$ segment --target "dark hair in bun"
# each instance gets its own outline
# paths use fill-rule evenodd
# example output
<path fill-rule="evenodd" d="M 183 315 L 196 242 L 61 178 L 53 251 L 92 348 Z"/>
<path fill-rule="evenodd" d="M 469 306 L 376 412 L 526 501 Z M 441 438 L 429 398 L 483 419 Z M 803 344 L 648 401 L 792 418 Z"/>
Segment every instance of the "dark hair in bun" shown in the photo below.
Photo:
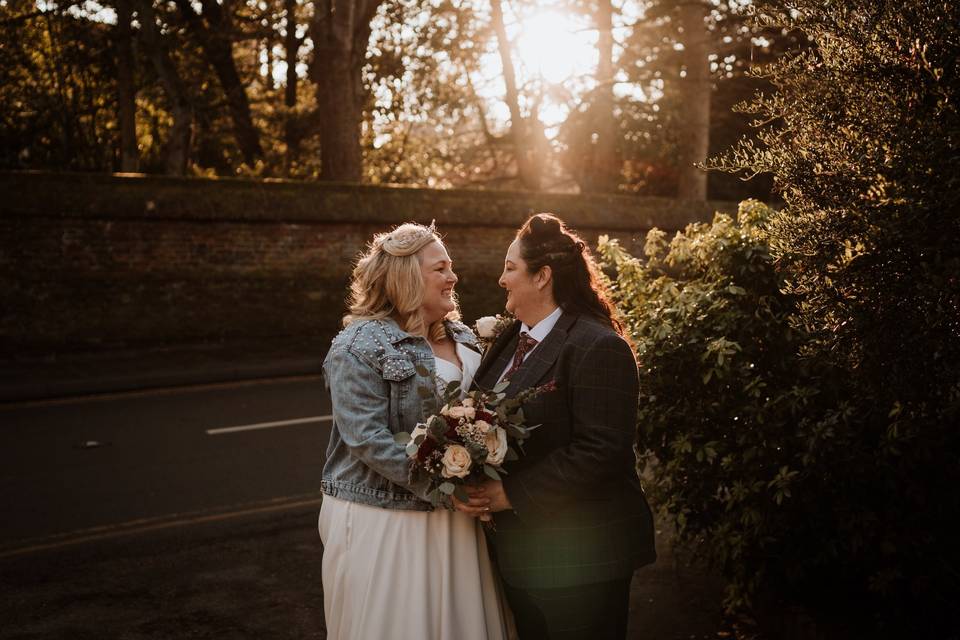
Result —
<path fill-rule="evenodd" d="M 519 242 L 521 255 L 530 273 L 535 273 L 544 266 L 550 266 L 552 273 L 552 288 L 555 301 L 565 312 L 592 315 L 610 325 L 618 334 L 623 335 L 623 329 L 615 307 L 610 303 L 608 293 L 597 275 L 599 271 L 585 242 L 575 233 L 568 229 L 561 219 L 551 213 L 541 213 L 530 217 L 518 231 L 516 238 Z"/>

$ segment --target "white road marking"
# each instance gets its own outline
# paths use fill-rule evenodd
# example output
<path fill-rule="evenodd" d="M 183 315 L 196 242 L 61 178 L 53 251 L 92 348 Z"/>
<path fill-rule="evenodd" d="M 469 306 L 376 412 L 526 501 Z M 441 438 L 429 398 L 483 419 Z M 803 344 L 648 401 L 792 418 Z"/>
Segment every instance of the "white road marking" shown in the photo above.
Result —
<path fill-rule="evenodd" d="M 266 422 L 244 425 L 233 426 L 206 430 L 207 435 L 217 435 L 262 429 L 281 427 L 307 423 L 332 421 L 333 415 L 323 415 L 279 421 Z"/>

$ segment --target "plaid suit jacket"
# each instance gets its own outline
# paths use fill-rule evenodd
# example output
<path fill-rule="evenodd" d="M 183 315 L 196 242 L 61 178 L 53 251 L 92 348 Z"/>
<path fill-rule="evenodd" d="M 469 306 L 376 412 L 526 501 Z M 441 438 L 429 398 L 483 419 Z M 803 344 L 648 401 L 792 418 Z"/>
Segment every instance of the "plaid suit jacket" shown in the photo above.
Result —
<path fill-rule="evenodd" d="M 631 575 L 635 568 L 655 561 L 653 519 L 635 470 L 634 444 L 639 390 L 637 364 L 629 345 L 607 325 L 589 316 L 563 313 L 553 329 L 513 375 L 505 394 L 510 398 L 523 389 L 555 381 L 558 390 L 530 399 L 523 407 L 529 425 L 540 424 L 525 445 L 525 455 L 505 466 L 504 487 L 514 509 L 495 514 L 496 530 L 491 539 L 503 579 L 512 587 L 529 589 L 558 588 L 620 579 Z M 490 390 L 516 350 L 520 322 L 503 332 L 486 353 L 474 380 L 478 386 Z"/>

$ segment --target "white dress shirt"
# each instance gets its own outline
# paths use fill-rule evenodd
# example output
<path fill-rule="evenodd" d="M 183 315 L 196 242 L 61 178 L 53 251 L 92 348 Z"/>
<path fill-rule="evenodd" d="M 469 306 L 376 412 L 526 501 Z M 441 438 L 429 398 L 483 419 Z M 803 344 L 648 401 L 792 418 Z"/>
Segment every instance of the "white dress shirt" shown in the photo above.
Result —
<path fill-rule="evenodd" d="M 532 328 L 524 323 L 521 324 L 520 333 L 526 333 L 531 338 L 538 342 L 534 347 L 524 354 L 524 362 L 547 336 L 552 330 L 562 314 L 562 309 L 558 307 Z M 502 380 L 504 376 L 511 367 L 513 363 L 513 355 L 511 356 L 497 381 Z"/>

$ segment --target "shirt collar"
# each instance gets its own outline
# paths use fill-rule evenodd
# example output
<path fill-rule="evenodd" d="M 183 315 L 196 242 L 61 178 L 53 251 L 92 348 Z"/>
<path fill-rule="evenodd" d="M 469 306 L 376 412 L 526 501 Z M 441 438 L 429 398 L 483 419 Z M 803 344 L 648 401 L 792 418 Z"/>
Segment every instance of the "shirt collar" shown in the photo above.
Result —
<path fill-rule="evenodd" d="M 532 328 L 524 323 L 521 324 L 521 332 L 526 332 L 532 338 L 538 342 L 542 342 L 552 330 L 562 314 L 562 309 L 558 306 L 554 311 L 538 323 Z"/>

